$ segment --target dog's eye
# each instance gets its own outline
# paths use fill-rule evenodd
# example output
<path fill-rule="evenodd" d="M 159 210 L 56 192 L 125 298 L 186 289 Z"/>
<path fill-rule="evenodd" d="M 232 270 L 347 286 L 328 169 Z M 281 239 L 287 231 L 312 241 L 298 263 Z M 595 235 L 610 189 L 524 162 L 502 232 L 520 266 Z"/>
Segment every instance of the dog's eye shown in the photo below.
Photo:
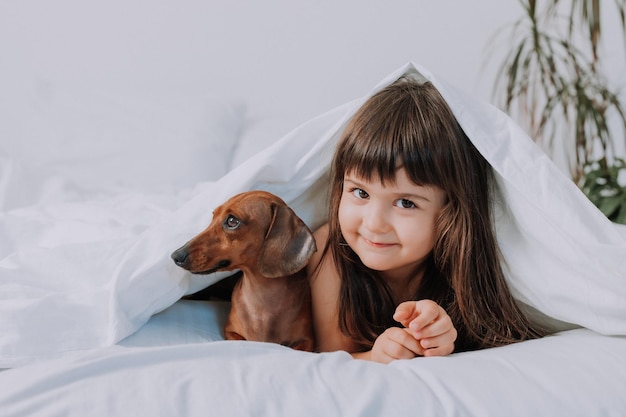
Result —
<path fill-rule="evenodd" d="M 238 228 L 239 227 L 241 223 L 239 219 L 232 215 L 229 215 L 224 222 L 224 226 L 229 229 L 233 230 Z"/>

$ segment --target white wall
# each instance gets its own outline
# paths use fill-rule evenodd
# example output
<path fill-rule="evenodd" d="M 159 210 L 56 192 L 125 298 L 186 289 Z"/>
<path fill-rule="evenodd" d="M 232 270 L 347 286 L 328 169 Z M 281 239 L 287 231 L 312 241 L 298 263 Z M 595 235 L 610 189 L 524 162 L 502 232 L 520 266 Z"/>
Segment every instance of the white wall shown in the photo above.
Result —
<path fill-rule="evenodd" d="M 384 76 L 410 60 L 425 66 L 442 78 L 483 99 L 490 100 L 495 71 L 507 46 L 502 36 L 491 60 L 487 54 L 490 40 L 497 30 L 522 14 L 517 0 L 386 0 L 234 0 L 1 0 L 0 5 L 0 87 L 19 78 L 35 89 L 62 83 L 94 85 L 109 89 L 153 90 L 163 88 L 210 91 L 243 97 L 248 101 L 253 112 L 264 114 L 289 114 L 297 120 L 304 120 L 365 93 Z M 623 59 L 619 59 L 621 69 L 612 73 L 624 84 Z"/>
<path fill-rule="evenodd" d="M 517 1 L 487 0 L 476 2 L 445 0 L 437 1 L 415 0 L 370 1 L 356 0 L 266 1 L 166 0 L 3 0 L 0 4 L 0 77 L 27 77 L 34 82 L 94 83 L 115 88 L 161 88 L 164 84 L 176 88 L 193 88 L 210 83 L 212 91 L 248 98 L 254 110 L 280 113 L 289 112 L 302 120 L 363 94 L 388 73 L 410 60 L 422 64 L 454 84 L 480 96 L 489 97 L 493 68 L 487 68 L 483 78 L 481 67 L 485 45 L 496 29 L 517 14 Z"/>

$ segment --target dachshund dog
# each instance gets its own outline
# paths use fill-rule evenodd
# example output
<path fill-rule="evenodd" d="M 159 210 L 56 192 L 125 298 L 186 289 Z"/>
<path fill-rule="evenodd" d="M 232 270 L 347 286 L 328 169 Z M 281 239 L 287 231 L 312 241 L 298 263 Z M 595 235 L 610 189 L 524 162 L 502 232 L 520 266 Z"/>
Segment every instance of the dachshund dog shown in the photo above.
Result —
<path fill-rule="evenodd" d="M 246 340 L 278 343 L 298 350 L 313 351 L 314 345 L 312 321 L 310 287 L 304 269 L 310 258 L 317 251 L 312 232 L 284 201 L 271 193 L 260 191 L 251 191 L 236 195 L 214 210 L 212 222 L 206 229 L 172 254 L 173 261 L 179 266 L 195 274 L 202 274 L 239 269 L 243 273 L 233 288 L 231 308 L 224 330 L 226 340 Z"/>

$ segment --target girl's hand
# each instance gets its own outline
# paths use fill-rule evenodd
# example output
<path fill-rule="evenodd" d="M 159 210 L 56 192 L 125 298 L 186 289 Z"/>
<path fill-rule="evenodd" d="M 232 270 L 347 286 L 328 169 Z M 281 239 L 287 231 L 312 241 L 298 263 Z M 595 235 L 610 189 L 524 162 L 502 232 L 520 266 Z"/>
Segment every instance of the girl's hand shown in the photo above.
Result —
<path fill-rule="evenodd" d="M 431 300 L 421 300 L 419 301 L 409 301 L 401 303 L 397 308 L 393 318 L 404 326 L 406 329 L 399 329 L 406 331 L 418 344 L 419 348 L 411 351 L 424 356 L 441 356 L 451 354 L 454 350 L 454 343 L 457 337 L 457 332 L 453 324 L 451 319 L 444 309 L 435 302 Z"/>
<path fill-rule="evenodd" d="M 394 360 L 401 359 L 410 359 L 424 354 L 424 349 L 420 346 L 420 342 L 412 336 L 407 328 L 392 327 L 385 330 L 375 341 L 367 359 L 382 363 L 388 363 Z"/>

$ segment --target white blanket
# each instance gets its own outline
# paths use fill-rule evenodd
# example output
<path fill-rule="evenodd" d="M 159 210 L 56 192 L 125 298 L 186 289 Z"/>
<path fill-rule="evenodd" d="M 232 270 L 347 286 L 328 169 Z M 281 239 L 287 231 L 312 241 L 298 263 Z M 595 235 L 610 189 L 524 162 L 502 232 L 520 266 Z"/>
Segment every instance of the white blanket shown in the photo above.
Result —
<path fill-rule="evenodd" d="M 168 307 L 185 294 L 221 277 L 195 278 L 173 265 L 168 255 L 209 222 L 212 209 L 234 193 L 249 189 L 265 189 L 284 197 L 313 229 L 325 219 L 326 174 L 335 142 L 346 120 L 366 97 L 414 68 L 410 63 L 389 75 L 365 96 L 337 108 L 297 128 L 271 146 L 214 181 L 199 182 L 195 171 L 167 186 L 151 183 L 149 174 L 139 183 L 116 171 L 118 160 L 110 161 L 98 172 L 98 162 L 116 150 L 106 149 L 86 160 L 80 170 L 68 173 L 60 169 L 51 176 L 27 166 L 29 161 L 10 154 L 10 146 L 3 146 L 0 188 L 0 231 L 0 367 L 11 367 L 59 354 L 113 345 L 142 327 L 153 314 Z M 623 233 L 606 219 L 507 116 L 487 104 L 474 101 L 420 67 L 416 69 L 434 82 L 453 110 L 464 130 L 496 170 L 502 198 L 497 222 L 498 238 L 508 267 L 507 278 L 515 296 L 561 330 L 578 325 L 606 335 L 626 335 L 626 241 Z M 147 171 L 171 168 L 168 177 L 175 177 L 184 160 L 153 166 L 143 155 L 150 143 L 143 143 L 135 149 L 120 148 L 133 156 L 127 166 L 147 163 Z M 174 154 L 179 147 L 200 146 L 198 130 L 184 131 L 189 140 L 181 143 L 174 140 L 154 156 Z M 148 128 L 156 116 L 171 114 L 153 108 L 147 111 L 140 105 L 130 107 L 133 123 L 138 119 Z M 205 163 L 218 164 L 232 157 L 232 145 L 229 149 L 207 150 Z M 51 167 L 66 167 L 62 162 L 67 149 L 61 146 L 47 148 L 53 155 Z M 100 172 L 96 179 L 115 174 L 116 184 L 85 181 L 81 174 Z M 238 132 L 218 126 L 208 130 L 224 136 L 224 143 L 231 143 Z M 45 129 L 36 130 L 40 141 L 47 141 Z M 104 130 L 104 137 L 128 137 Z M 27 137 L 33 131 L 14 129 Z"/>

